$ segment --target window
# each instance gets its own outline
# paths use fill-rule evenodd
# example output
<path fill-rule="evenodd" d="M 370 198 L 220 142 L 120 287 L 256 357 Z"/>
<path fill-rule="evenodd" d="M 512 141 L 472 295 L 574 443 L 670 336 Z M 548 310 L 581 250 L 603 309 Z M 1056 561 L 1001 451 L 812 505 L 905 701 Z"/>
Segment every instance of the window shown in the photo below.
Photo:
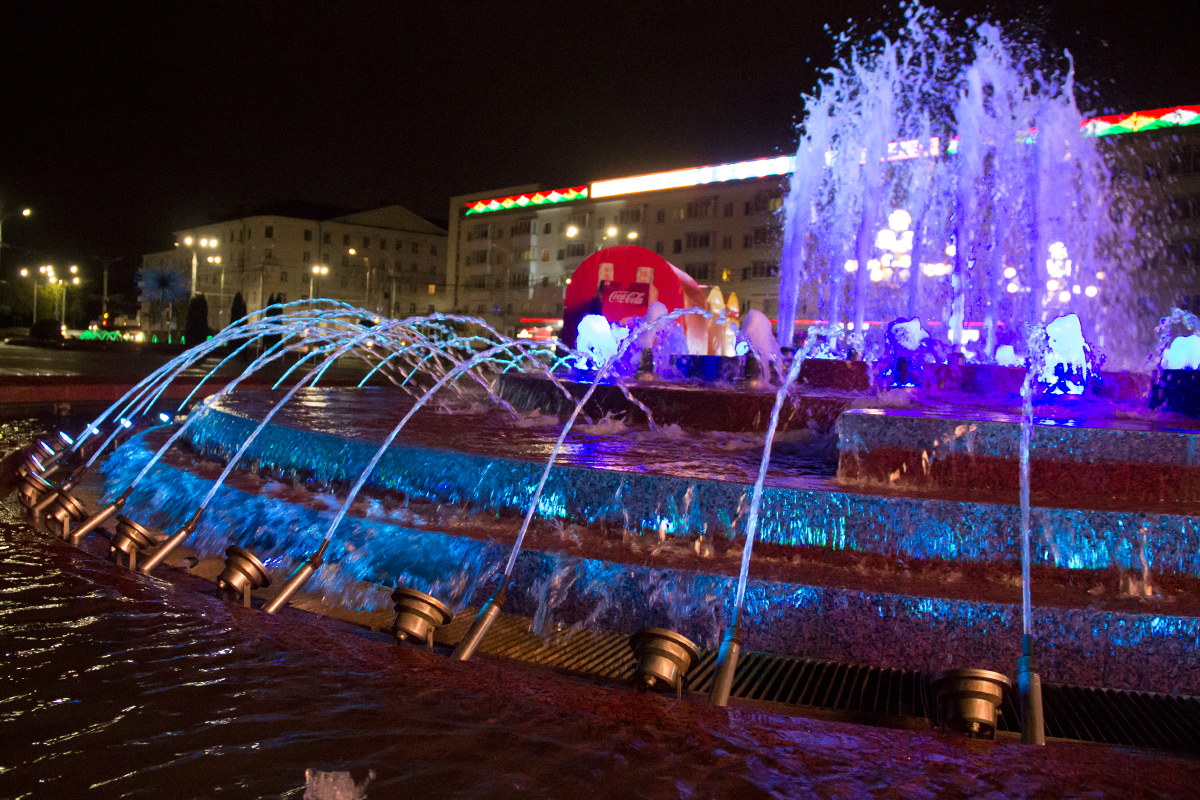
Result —
<path fill-rule="evenodd" d="M 754 202 L 754 213 L 769 213 L 777 211 L 783 204 L 783 198 L 781 189 L 769 192 L 761 192 L 756 195 Z"/>
<path fill-rule="evenodd" d="M 330 263 L 330 258 L 329 253 L 323 253 L 321 259 L 321 263 L 326 265 Z"/>
<path fill-rule="evenodd" d="M 312 229 L 305 229 L 303 232 L 303 241 L 312 241 Z"/>
<path fill-rule="evenodd" d="M 436 292 L 436 284 L 430 283 L 428 286 L 428 294 L 433 296 Z"/>
<path fill-rule="evenodd" d="M 779 273 L 779 266 L 778 262 L 770 261 L 754 261 L 750 268 L 743 268 L 742 273 L 742 279 L 746 280 L 750 278 L 768 278 L 777 276 Z"/>
<path fill-rule="evenodd" d="M 550 253 L 549 249 L 543 249 L 541 256 L 541 261 L 546 262 L 550 261 Z"/>
<path fill-rule="evenodd" d="M 416 255 L 419 251 L 419 243 L 414 241 L 411 245 L 411 252 Z"/>
<path fill-rule="evenodd" d="M 488 252 L 485 248 L 479 250 L 475 250 L 468 259 L 468 264 L 483 264 L 487 263 Z M 416 271 L 416 264 L 413 264 L 413 270 Z"/>
<path fill-rule="evenodd" d="M 734 213 L 734 205 L 731 201 L 725 204 L 723 211 L 723 216 L 728 218 L 729 217 L 733 217 Z"/>
<path fill-rule="evenodd" d="M 427 313 L 431 314 L 435 313 L 435 309 L 434 305 L 430 304 L 432 305 L 428 305 L 427 310 L 428 308 Z"/>
<path fill-rule="evenodd" d="M 348 289 L 348 276 L 343 275 L 341 279 L 341 289 Z"/>
<path fill-rule="evenodd" d="M 429 268 L 429 274 L 432 275 L 436 275 L 437 273 L 437 267 L 435 264 L 431 264 Z"/>
<path fill-rule="evenodd" d="M 244 241 L 244 236 L 246 232 L 247 231 L 241 230 L 238 234 L 238 242 L 241 243 Z"/>
<path fill-rule="evenodd" d="M 512 235 L 526 235 L 531 233 L 532 224 L 533 224 L 532 220 L 519 220 L 516 224 L 512 226 Z"/>
<path fill-rule="evenodd" d="M 545 288 L 549 286 L 549 276 L 542 276 L 541 287 Z"/>
<path fill-rule="evenodd" d="M 685 264 L 684 271 L 695 280 L 700 281 L 707 281 L 714 272 L 712 262 L 705 262 L 703 263 L 693 263 Z"/>
<path fill-rule="evenodd" d="M 673 243 L 673 253 L 677 254 L 682 252 L 682 240 L 676 239 Z"/>
<path fill-rule="evenodd" d="M 265 226 L 264 233 L 264 237 L 269 239 L 273 238 L 273 226 Z"/>
<path fill-rule="evenodd" d="M 721 270 L 721 276 L 720 280 L 723 282 L 728 282 L 731 277 L 731 270 L 727 269 Z"/>
<path fill-rule="evenodd" d="M 774 235 L 775 231 L 771 227 L 765 226 L 759 226 L 754 229 L 753 236 L 754 245 L 769 245 L 774 243 L 775 236 Z"/>
<path fill-rule="evenodd" d="M 288 282 L 288 272 L 281 270 L 279 274 L 280 275 L 279 279 L 281 283 Z"/>
<path fill-rule="evenodd" d="M 565 251 L 562 247 L 557 250 L 557 261 L 563 261 L 565 257 Z"/>
<path fill-rule="evenodd" d="M 567 227 L 573 226 L 579 228 L 584 228 L 587 226 L 588 214 L 580 214 L 569 217 L 566 226 L 564 226 L 564 232 Z"/>
<path fill-rule="evenodd" d="M 332 236 L 330 232 L 325 232 L 322 238 L 322 242 L 325 246 L 331 244 Z"/>
<path fill-rule="evenodd" d="M 597 221 L 597 228 L 602 230 L 605 226 L 605 221 L 606 223 L 605 217 L 599 217 Z"/>
<path fill-rule="evenodd" d="M 364 236 L 362 240 L 362 245 L 363 249 L 369 249 L 370 245 L 370 237 Z"/>
<path fill-rule="evenodd" d="M 664 251 L 664 246 L 662 241 L 657 241 L 655 247 L 655 252 L 661 255 Z"/>
<path fill-rule="evenodd" d="M 287 303 L 287 297 L 286 293 L 276 293 L 276 303 Z"/>
<path fill-rule="evenodd" d="M 708 232 L 697 232 L 686 234 L 686 245 L 687 249 L 702 249 L 711 247 L 711 234 Z"/>
<path fill-rule="evenodd" d="M 416 304 L 414 303 L 410 303 L 409 306 L 409 314 L 416 314 Z"/>
<path fill-rule="evenodd" d="M 411 264 L 410 271 L 415 273 L 419 271 L 419 265 L 415 262 Z M 487 250 L 483 251 L 476 251 L 479 252 L 484 252 L 484 259 L 486 262 L 486 256 Z"/>
<path fill-rule="evenodd" d="M 661 209 L 657 211 L 656 218 L 657 223 L 665 223 L 665 210 Z"/>
<path fill-rule="evenodd" d="M 381 238 L 379 241 L 379 246 L 381 250 L 387 250 L 387 242 L 386 240 Z"/>
<path fill-rule="evenodd" d="M 752 235 L 744 235 L 743 242 L 743 248 L 751 248 L 753 245 L 753 239 Z"/>
<path fill-rule="evenodd" d="M 305 264 L 311 262 L 311 255 L 309 251 L 303 251 L 302 260 Z"/>
<path fill-rule="evenodd" d="M 753 203 L 750 201 L 746 201 L 744 209 L 744 215 L 750 216 L 753 212 Z"/>
<path fill-rule="evenodd" d="M 619 211 L 618 220 L 620 224 L 636 224 L 642 221 L 642 208 L 633 208 L 631 209 L 623 209 Z"/>
<path fill-rule="evenodd" d="M 722 249 L 727 250 L 732 249 L 733 243 L 733 238 L 730 234 L 730 236 L 724 236 L 722 240 Z"/>
<path fill-rule="evenodd" d="M 437 254 L 437 245 L 433 243 L 430 247 L 430 252 L 431 256 L 436 256 Z"/>
<path fill-rule="evenodd" d="M 550 222 L 544 223 L 543 234 L 548 235 L 552 233 L 552 226 Z"/>
<path fill-rule="evenodd" d="M 579 243 L 574 243 L 567 246 L 566 250 L 566 254 L 568 258 L 584 257 L 585 253 L 585 244 L 581 242 Z"/>
<path fill-rule="evenodd" d="M 712 214 L 716 199 L 711 198 L 703 200 L 693 201 L 686 204 L 684 209 L 686 218 L 690 219 L 703 218 L 709 218 Z"/>

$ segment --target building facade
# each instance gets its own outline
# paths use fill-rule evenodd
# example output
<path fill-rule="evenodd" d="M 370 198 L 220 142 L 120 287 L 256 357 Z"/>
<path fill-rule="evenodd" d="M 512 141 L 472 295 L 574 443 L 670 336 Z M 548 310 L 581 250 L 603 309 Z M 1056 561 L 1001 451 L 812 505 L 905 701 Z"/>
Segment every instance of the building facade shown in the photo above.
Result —
<path fill-rule="evenodd" d="M 736 291 L 743 312 L 754 307 L 773 319 L 777 313 L 783 220 L 780 212 L 793 160 L 786 156 L 609 180 L 555 190 L 527 185 L 451 198 L 447 261 L 455 310 L 483 318 L 510 335 L 561 326 L 563 289 L 582 259 L 606 246 L 633 243 L 652 249 L 704 286 L 718 286 L 726 296 Z M 1086 127 L 1110 154 L 1117 180 L 1133 180 L 1144 203 L 1145 235 L 1155 241 L 1147 249 L 1147 270 L 1162 277 L 1154 285 L 1155 305 L 1174 304 L 1200 308 L 1200 127 L 1200 106 L 1182 106 L 1088 120 Z M 802 296 L 796 314 L 801 318 L 814 314 L 814 303 Z"/>
<path fill-rule="evenodd" d="M 402 207 L 396 205 L 324 219 L 269 213 L 257 214 L 177 231 L 174 250 L 144 255 L 143 266 L 165 266 L 184 271 L 191 292 L 207 297 L 210 329 L 218 330 L 229 324 L 233 297 L 240 292 L 249 313 L 261 310 L 273 295 L 277 302 L 315 298 L 343 301 L 383 316 L 396 317 L 451 311 L 452 295 L 445 270 L 447 231 Z"/>

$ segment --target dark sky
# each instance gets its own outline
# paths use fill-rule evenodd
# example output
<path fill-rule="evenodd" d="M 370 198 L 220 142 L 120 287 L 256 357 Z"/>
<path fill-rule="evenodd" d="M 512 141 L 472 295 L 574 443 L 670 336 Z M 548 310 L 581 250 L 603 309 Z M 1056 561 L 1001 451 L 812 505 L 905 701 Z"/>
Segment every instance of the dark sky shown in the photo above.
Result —
<path fill-rule="evenodd" d="M 216 215 L 267 202 L 299 200 L 361 208 L 396 201 L 435 220 L 447 217 L 449 195 L 528 182 L 557 187 L 608 177 L 763 156 L 792 150 L 800 99 L 832 57 L 831 36 L 852 18 L 871 31 L 896 10 L 879 2 L 570 2 L 203 2 L 97 3 L 0 0 L 0 198 L 9 206 L 34 205 L 33 220 L 9 220 L 3 230 L 5 272 L 25 260 L 84 260 L 88 255 L 123 256 L 128 279 L 142 252 L 171 246 L 170 230 Z M 1200 102 L 1200 3 L 1195 0 L 1079 1 L 1042 3 L 944 3 L 942 10 L 990 15 L 1044 37 L 1050 49 L 1071 48 L 1081 83 L 1096 90 L 1080 99 L 1086 110 L 1131 109 Z"/>

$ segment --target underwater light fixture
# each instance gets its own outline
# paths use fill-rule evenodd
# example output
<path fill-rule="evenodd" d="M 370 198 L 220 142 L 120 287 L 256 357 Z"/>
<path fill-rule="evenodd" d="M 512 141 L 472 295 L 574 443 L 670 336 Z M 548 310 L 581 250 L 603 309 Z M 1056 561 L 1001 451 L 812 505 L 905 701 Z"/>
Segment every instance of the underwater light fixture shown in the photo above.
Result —
<path fill-rule="evenodd" d="M 1012 686 L 1010 679 L 1000 673 L 979 669 L 954 669 L 935 674 L 929 683 L 935 697 L 935 722 L 937 727 L 971 738 L 995 738 L 997 711 L 1003 700 L 1005 690 L 1011 690 Z"/>
<path fill-rule="evenodd" d="M 36 474 L 45 477 L 48 471 L 54 467 L 45 467 L 36 453 L 28 453 L 19 463 L 16 469 L 16 474 L 19 479 L 30 473 Z"/>
<path fill-rule="evenodd" d="M 51 496 L 50 501 L 46 508 L 42 521 L 47 532 L 58 535 L 65 540 L 69 538 L 71 524 L 84 519 L 87 515 L 85 508 L 67 489 L 59 488 Z"/>
<path fill-rule="evenodd" d="M 21 478 L 17 491 L 19 501 L 24 508 L 32 510 L 46 493 L 52 492 L 54 487 L 40 475 L 34 472 L 29 472 Z"/>
<path fill-rule="evenodd" d="M 445 604 L 428 594 L 408 587 L 397 586 L 391 595 L 395 605 L 396 616 L 391 629 L 397 643 L 405 641 L 425 642 L 428 650 L 432 650 L 433 634 L 436 628 L 449 622 L 453 615 Z"/>
<path fill-rule="evenodd" d="M 496 619 L 499 615 L 506 598 L 505 592 L 507 581 L 507 575 L 502 575 L 497 589 L 481 608 L 467 632 L 457 645 L 451 655 L 451 659 L 465 661 L 471 658 Z"/>
<path fill-rule="evenodd" d="M 128 558 L 128 567 L 131 571 L 135 569 L 138 554 L 154 544 L 155 538 L 146 528 L 122 514 L 116 514 L 116 531 L 110 542 L 110 555 L 118 559 L 121 553 L 125 553 Z"/>
<path fill-rule="evenodd" d="M 677 701 L 681 699 L 684 680 L 691 665 L 699 660 L 699 651 L 696 645 L 688 638 L 671 630 L 653 627 L 643 627 L 629 640 L 637 662 L 634 680 L 640 692 L 650 689 L 661 683 L 674 689 Z"/>
<path fill-rule="evenodd" d="M 268 613 L 275 613 L 287 604 L 291 598 L 323 563 L 323 555 L 329 543 L 329 539 L 325 539 L 315 553 L 303 562 L 299 566 L 286 582 L 278 594 L 267 603 L 263 610 Z"/>
<path fill-rule="evenodd" d="M 139 569 L 144 574 L 148 574 L 157 566 L 180 544 L 195 531 L 198 525 L 199 519 L 203 512 L 203 507 L 196 512 L 192 518 L 166 540 L 159 547 Z"/>
<path fill-rule="evenodd" d="M 227 597 L 230 592 L 241 594 L 244 607 L 249 608 L 251 604 L 251 594 L 253 590 L 268 587 L 271 582 L 265 566 L 253 553 L 237 545 L 230 545 L 225 552 L 225 566 L 217 579 L 218 591 Z"/>
<path fill-rule="evenodd" d="M 1018 687 L 1023 743 L 1034 745 L 1045 745 L 1045 737 L 1042 695 L 1037 659 L 1034 653 L 1035 638 L 1029 634 L 1024 634 L 1022 640 L 1023 655 L 1018 661 Z"/>

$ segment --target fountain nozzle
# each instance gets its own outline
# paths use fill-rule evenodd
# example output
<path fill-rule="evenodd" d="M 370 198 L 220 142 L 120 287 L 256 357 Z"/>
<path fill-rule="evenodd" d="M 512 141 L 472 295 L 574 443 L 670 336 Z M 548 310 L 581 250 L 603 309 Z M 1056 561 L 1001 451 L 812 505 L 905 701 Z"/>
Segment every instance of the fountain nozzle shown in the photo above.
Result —
<path fill-rule="evenodd" d="M 471 658 L 500 614 L 506 598 L 507 575 L 502 575 L 497 589 L 481 608 L 465 635 L 456 646 L 451 656 L 452 659 L 465 661 Z"/>
<path fill-rule="evenodd" d="M 98 527 L 120 511 L 124 506 L 132 490 L 132 486 L 121 495 L 97 511 L 89 518 L 69 533 L 68 538 L 76 544 Z"/>
<path fill-rule="evenodd" d="M 180 544 L 197 528 L 200 517 L 205 509 L 201 508 L 188 522 L 162 544 L 147 561 L 143 563 L 139 569 L 144 574 L 148 574 L 157 566 Z"/>
<path fill-rule="evenodd" d="M 726 707 L 731 693 L 738 661 L 742 646 L 740 623 L 740 614 L 735 613 L 734 621 L 727 627 L 719 650 L 716 668 L 710 693 L 710 698 L 713 705 Z"/>
<path fill-rule="evenodd" d="M 637 663 L 635 675 L 638 689 L 642 691 L 654 688 L 656 684 L 662 683 L 674 689 L 677 701 L 682 698 L 682 692 L 687 673 L 693 663 L 699 661 L 699 650 L 690 639 L 671 630 L 653 627 L 643 627 L 630 640 L 630 645 L 634 652 Z"/>
<path fill-rule="evenodd" d="M 1044 721 L 1040 677 L 1036 655 L 1034 653 L 1035 638 L 1030 634 L 1024 634 L 1022 640 L 1023 655 L 1018 661 L 1018 689 L 1021 711 L 1022 743 L 1036 745 L 1045 745 Z"/>
<path fill-rule="evenodd" d="M 278 594 L 267 603 L 263 610 L 268 613 L 275 613 L 287 604 L 291 598 L 317 570 L 323 563 L 323 555 L 329 543 L 329 539 L 325 539 L 316 552 L 302 563 L 298 567 L 285 583 Z"/>

